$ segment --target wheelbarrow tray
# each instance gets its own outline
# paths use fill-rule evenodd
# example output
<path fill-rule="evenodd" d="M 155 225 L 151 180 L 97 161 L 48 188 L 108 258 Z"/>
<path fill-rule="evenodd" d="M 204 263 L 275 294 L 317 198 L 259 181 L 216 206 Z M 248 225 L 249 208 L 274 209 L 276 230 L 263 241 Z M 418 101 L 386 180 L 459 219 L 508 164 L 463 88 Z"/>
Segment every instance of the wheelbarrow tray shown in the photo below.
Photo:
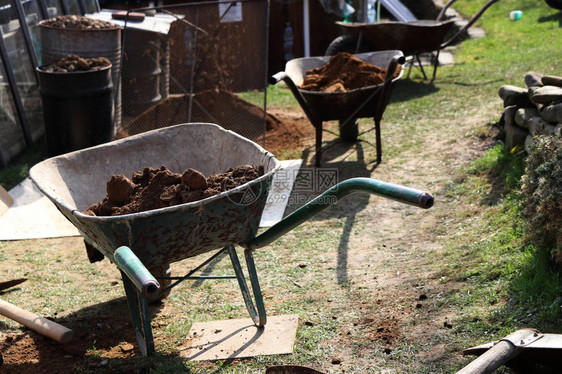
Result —
<path fill-rule="evenodd" d="M 147 268 L 167 264 L 230 245 L 243 242 L 255 236 L 266 201 L 270 183 L 274 173 L 280 166 L 274 156 L 255 143 L 232 132 L 213 124 L 193 123 L 159 129 L 48 159 L 31 168 L 30 177 L 38 187 L 78 229 L 85 239 L 113 262 L 113 253 L 119 246 L 129 246 Z M 174 172 L 182 173 L 186 168 L 194 168 L 207 176 L 224 172 L 229 169 L 244 164 L 264 167 L 264 175 L 239 187 L 199 201 L 127 215 L 95 217 L 82 214 L 88 207 L 104 198 L 106 191 L 106 183 L 114 173 L 129 176 L 146 167 L 158 168 L 164 165 Z"/>
<path fill-rule="evenodd" d="M 351 118 L 362 118 L 373 117 L 375 114 L 379 97 L 383 83 L 377 85 L 367 86 L 344 92 L 332 92 L 328 93 L 324 92 L 305 90 L 299 88 L 299 92 L 303 95 L 312 113 L 318 121 L 325 121 L 336 120 L 345 121 Z M 288 61 L 285 67 L 285 73 L 290 77 L 297 87 L 301 86 L 308 70 L 320 67 L 329 62 L 330 56 L 318 56 L 320 57 L 299 58 Z M 383 51 L 355 54 L 354 56 L 373 65 L 386 68 L 389 64 L 392 58 L 396 56 L 403 56 L 402 52 L 398 50 Z M 398 76 L 392 80 L 394 82 L 402 77 L 402 69 Z"/>
<path fill-rule="evenodd" d="M 400 50 L 407 56 L 428 52 L 432 52 L 438 50 L 454 24 L 454 20 L 437 21 L 435 20 L 418 20 L 407 22 L 387 22 L 372 24 L 354 22 L 348 23 L 340 22 L 336 22 L 343 30 L 345 34 L 357 36 L 361 35 L 362 40 L 369 44 L 372 50 L 377 51 L 395 49 Z"/>

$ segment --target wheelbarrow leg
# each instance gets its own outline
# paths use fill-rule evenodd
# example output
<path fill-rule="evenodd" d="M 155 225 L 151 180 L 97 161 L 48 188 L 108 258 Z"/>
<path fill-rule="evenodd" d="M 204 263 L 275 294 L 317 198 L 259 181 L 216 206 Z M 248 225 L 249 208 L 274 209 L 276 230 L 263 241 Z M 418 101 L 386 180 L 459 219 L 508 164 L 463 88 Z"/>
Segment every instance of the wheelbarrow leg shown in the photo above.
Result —
<path fill-rule="evenodd" d="M 411 61 L 407 64 L 409 65 L 408 72 L 406 78 L 409 79 L 410 75 L 414 62 L 412 61 Z"/>
<path fill-rule="evenodd" d="M 322 122 L 315 124 L 315 133 L 316 137 L 315 148 L 315 166 L 320 168 L 321 164 L 322 152 Z"/>
<path fill-rule="evenodd" d="M 381 125 L 382 117 L 388 103 L 392 87 L 392 80 L 398 65 L 403 65 L 405 61 L 404 55 L 399 57 L 393 57 L 388 66 L 387 71 L 381 93 L 375 109 L 375 112 L 373 117 L 375 125 L 376 141 L 377 163 L 380 164 L 382 160 Z"/>
<path fill-rule="evenodd" d="M 376 142 L 376 146 L 377 164 L 380 164 L 382 161 L 382 146 L 381 135 L 380 120 L 375 119 L 375 126 Z"/>
<path fill-rule="evenodd" d="M 417 63 L 418 61 L 418 66 L 419 66 L 424 78 L 424 80 L 427 80 L 427 77 L 424 69 L 422 65 L 422 63 L 418 54 L 416 54 L 415 56 Z"/>
<path fill-rule="evenodd" d="M 437 52 L 434 62 L 434 65 L 433 76 L 430 82 L 431 83 L 435 80 L 437 68 L 438 68 L 439 62 L 440 49 L 438 49 Z"/>
<path fill-rule="evenodd" d="M 126 274 L 122 270 L 121 272 L 123 281 L 131 319 L 141 354 L 144 356 L 150 356 L 155 353 L 154 344 L 147 301 L 145 296 L 141 293 L 138 290 Z"/>
<path fill-rule="evenodd" d="M 242 294 L 247 309 L 255 325 L 262 328 L 266 323 L 266 314 L 261 291 L 253 257 L 253 251 L 249 249 L 245 249 L 245 257 L 251 284 L 255 301 L 255 307 L 245 279 L 244 274 L 237 255 L 234 245 L 228 245 L 228 251 Z"/>

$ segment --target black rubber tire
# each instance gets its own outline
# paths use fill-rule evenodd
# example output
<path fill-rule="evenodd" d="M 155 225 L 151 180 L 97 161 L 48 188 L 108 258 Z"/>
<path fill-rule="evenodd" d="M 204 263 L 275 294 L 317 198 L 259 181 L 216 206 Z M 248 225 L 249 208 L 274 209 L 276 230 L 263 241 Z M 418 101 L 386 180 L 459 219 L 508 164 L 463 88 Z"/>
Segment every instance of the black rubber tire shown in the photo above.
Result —
<path fill-rule="evenodd" d="M 327 48 L 325 54 L 327 56 L 331 56 L 335 55 L 340 52 L 347 52 L 352 54 L 357 53 L 362 53 L 371 51 L 371 46 L 364 42 L 361 42 L 357 51 L 357 47 L 358 37 L 351 35 L 343 35 L 334 39 Z"/>
<path fill-rule="evenodd" d="M 172 280 L 168 279 L 157 279 L 161 277 L 171 277 L 171 271 L 170 264 L 163 264 L 154 268 L 148 269 L 149 271 L 158 281 L 160 285 L 160 289 L 163 290 L 171 284 Z M 148 303 L 155 303 L 160 301 L 164 299 L 169 295 L 170 291 L 160 294 L 157 296 L 152 298 L 148 298 Z"/>
<path fill-rule="evenodd" d="M 350 142 L 356 142 L 359 133 L 358 124 L 358 120 L 357 119 L 347 122 L 339 121 L 339 129 L 340 137 L 343 141 Z"/>
<path fill-rule="evenodd" d="M 562 0 L 545 0 L 546 4 L 555 9 L 562 10 Z"/>

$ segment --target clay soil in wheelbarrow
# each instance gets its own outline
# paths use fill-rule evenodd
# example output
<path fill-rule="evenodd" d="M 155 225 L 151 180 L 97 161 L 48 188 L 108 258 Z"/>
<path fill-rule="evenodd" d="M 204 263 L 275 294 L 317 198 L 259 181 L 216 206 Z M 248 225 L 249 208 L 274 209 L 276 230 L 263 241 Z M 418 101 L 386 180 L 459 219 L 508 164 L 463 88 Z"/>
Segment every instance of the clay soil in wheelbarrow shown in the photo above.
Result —
<path fill-rule="evenodd" d="M 379 85 L 383 83 L 387 72 L 387 68 L 375 66 L 356 57 L 349 53 L 341 52 L 330 58 L 327 64 L 307 71 L 303 82 L 300 88 L 304 90 L 326 92 L 326 93 L 337 92 L 344 92 L 364 87 Z M 400 73 L 400 66 L 398 66 L 394 74 L 395 79 Z"/>
<path fill-rule="evenodd" d="M 94 216 L 112 216 L 135 213 L 198 201 L 237 187 L 258 178 L 264 174 L 263 166 L 257 167 L 249 165 L 241 165 L 224 172 L 206 177 L 200 171 L 188 168 L 181 174 L 172 172 L 164 166 L 158 169 L 147 167 L 140 171 L 135 172 L 130 179 L 123 175 L 113 175 L 107 182 L 107 194 L 103 201 L 93 204 L 83 213 Z"/>
<path fill-rule="evenodd" d="M 192 101 L 188 95 L 171 95 L 165 100 L 152 107 L 119 129 L 114 138 L 118 139 L 171 125 L 192 122 L 206 122 L 215 123 L 263 145 L 259 129 L 256 136 L 255 124 L 262 123 L 265 116 L 265 148 L 275 155 L 281 151 L 288 150 L 301 150 L 305 141 L 314 137 L 314 130 L 311 124 L 302 116 L 295 118 L 292 111 L 288 112 L 272 110 L 265 115 L 262 108 L 240 98 L 230 91 L 214 89 L 204 91 L 194 94 Z M 189 109 L 190 105 L 193 105 L 190 117 Z"/>

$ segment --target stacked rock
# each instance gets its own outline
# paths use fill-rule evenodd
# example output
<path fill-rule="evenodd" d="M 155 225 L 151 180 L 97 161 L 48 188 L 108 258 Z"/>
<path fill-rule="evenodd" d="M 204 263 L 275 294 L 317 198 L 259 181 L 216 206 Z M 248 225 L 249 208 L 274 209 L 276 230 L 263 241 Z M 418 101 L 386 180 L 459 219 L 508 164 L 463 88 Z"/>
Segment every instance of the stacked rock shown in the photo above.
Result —
<path fill-rule="evenodd" d="M 506 135 L 506 146 L 510 149 L 517 146 L 524 146 L 527 151 L 535 136 L 542 135 L 561 136 L 562 128 L 562 77 L 544 75 L 534 72 L 528 72 L 525 76 L 525 82 L 528 88 L 523 88 L 511 85 L 505 85 L 499 88 L 499 96 L 503 100 L 505 109 L 503 116 L 504 127 Z"/>

